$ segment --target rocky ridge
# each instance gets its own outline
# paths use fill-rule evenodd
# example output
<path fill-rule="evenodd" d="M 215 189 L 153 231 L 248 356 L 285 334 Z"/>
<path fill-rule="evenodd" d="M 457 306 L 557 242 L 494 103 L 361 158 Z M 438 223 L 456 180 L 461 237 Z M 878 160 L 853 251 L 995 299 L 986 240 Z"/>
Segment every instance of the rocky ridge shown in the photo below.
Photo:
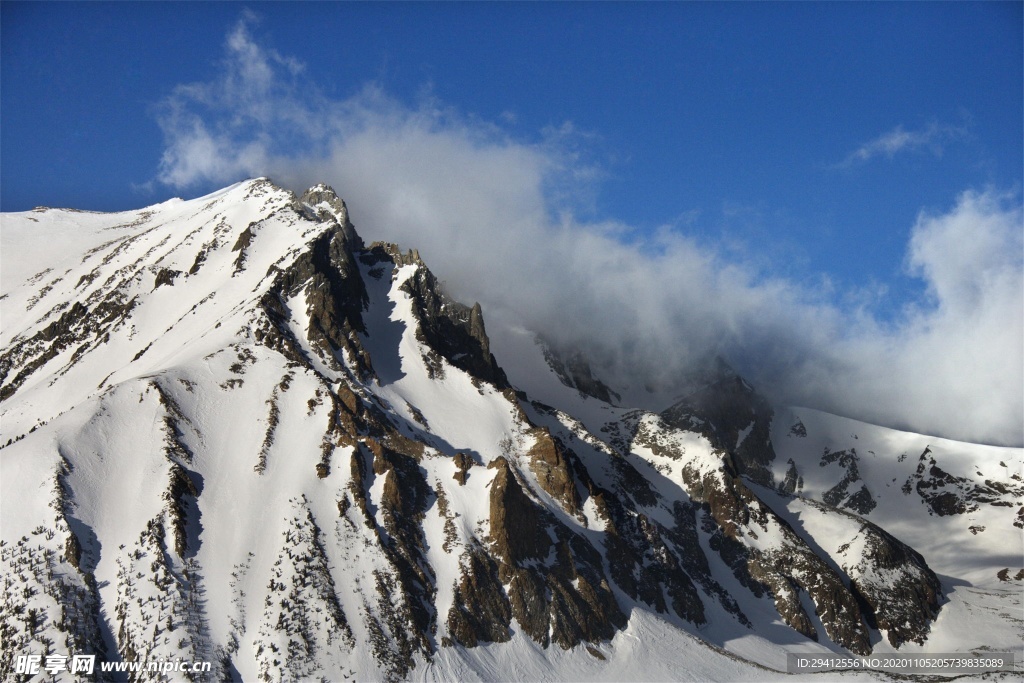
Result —
<path fill-rule="evenodd" d="M 828 551 L 778 502 L 797 492 L 795 462 L 791 487 L 774 474 L 773 409 L 747 382 L 729 372 L 661 412 L 618 410 L 598 431 L 516 389 L 492 352 L 481 305 L 466 306 L 452 299 L 416 252 L 359 238 L 343 201 L 324 184 L 296 196 L 261 178 L 199 200 L 107 219 L 113 238 L 82 254 L 63 274 L 45 273 L 4 297 L 34 290 L 38 306 L 0 351 L 0 401 L 7 444 L 0 452 L 6 476 L 32 488 L 36 477 L 52 494 L 4 521 L 0 576 L 10 590 L 0 621 L 4 650 L 0 672 L 8 676 L 14 653 L 76 652 L 129 661 L 178 657 L 215 662 L 218 677 L 268 680 L 414 677 L 449 648 L 471 648 L 526 637 L 540 648 L 601 654 L 639 611 L 658 615 L 691 634 L 713 627 L 740 637 L 762 629 L 766 603 L 796 635 L 863 655 L 883 637 L 894 647 L 925 642 L 941 607 L 942 584 L 920 553 L 856 514 L 857 461 L 837 452 L 828 463 L 842 464 L 850 480 L 814 508 L 818 516 L 856 527 L 847 547 Z M 563 383 L 601 401 L 617 398 L 580 357 L 551 363 Z M 978 499 L 1006 485 L 991 481 L 970 495 Z"/>

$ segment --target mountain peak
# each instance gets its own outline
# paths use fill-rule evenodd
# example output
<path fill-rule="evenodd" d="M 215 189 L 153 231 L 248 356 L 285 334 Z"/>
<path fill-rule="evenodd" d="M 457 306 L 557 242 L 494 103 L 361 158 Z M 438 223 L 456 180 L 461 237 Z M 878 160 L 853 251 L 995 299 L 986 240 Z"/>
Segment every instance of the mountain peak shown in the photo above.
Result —
<path fill-rule="evenodd" d="M 324 183 L 320 183 L 309 188 L 299 197 L 298 202 L 309 210 L 317 219 L 322 220 L 328 217 L 332 218 L 345 228 L 350 226 L 347 206 L 344 201 L 340 198 L 332 187 Z"/>
<path fill-rule="evenodd" d="M 0 676 L 9 678 L 18 654 L 95 654 L 112 661 L 211 661 L 217 678 L 252 680 L 518 677 L 492 668 L 494 656 L 521 663 L 519 678 L 668 678 L 681 657 L 701 665 L 700 678 L 753 679 L 791 652 L 869 652 L 946 642 L 964 613 L 978 622 L 1013 591 L 1001 587 L 1007 545 L 1018 541 L 1021 452 L 965 450 L 811 412 L 780 416 L 737 375 L 721 370 L 662 413 L 616 402 L 581 355 L 550 364 L 541 347 L 526 348 L 514 368 L 536 374 L 555 391 L 551 404 L 533 400 L 501 362 L 507 329 L 446 293 L 417 251 L 381 241 L 364 246 L 338 193 L 321 183 L 296 196 L 261 177 L 200 198 L 115 215 L 52 211 L 4 216 L 3 253 L 25 256 L 0 293 L 0 422 L 1 578 L 7 588 L 0 609 Z M 972 562 L 966 569 L 943 552 L 950 537 Z M 985 646 L 1011 649 L 1002 630 L 992 627 Z M 32 249 L 38 240 L 63 243 L 61 251 Z M 900 540 L 882 529 L 898 524 Z"/>

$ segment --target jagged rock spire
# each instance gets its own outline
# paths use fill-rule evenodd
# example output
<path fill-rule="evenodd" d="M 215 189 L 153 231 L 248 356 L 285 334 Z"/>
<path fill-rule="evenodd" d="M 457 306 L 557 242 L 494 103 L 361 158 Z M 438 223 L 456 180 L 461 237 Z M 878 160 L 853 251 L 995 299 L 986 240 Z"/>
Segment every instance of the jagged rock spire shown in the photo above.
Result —
<path fill-rule="evenodd" d="M 335 220 L 343 230 L 347 240 L 357 241 L 361 249 L 362 244 L 357 235 L 350 219 L 347 205 L 331 186 L 324 183 L 320 183 L 309 188 L 301 194 L 294 205 L 298 212 L 312 219 L 320 221 Z"/>

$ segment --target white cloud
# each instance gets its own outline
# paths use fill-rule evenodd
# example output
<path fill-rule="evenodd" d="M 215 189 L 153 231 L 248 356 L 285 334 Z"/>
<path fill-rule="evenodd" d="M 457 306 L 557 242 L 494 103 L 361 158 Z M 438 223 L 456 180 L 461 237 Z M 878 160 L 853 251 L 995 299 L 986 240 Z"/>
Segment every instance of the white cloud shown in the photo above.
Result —
<path fill-rule="evenodd" d="M 757 269 L 668 229 L 645 235 L 617 221 L 581 222 L 568 207 L 594 190 L 600 171 L 582 161 L 586 140 L 569 125 L 540 133 L 535 141 L 517 140 L 499 125 L 460 115 L 431 98 L 407 107 L 371 85 L 346 100 L 330 100 L 305 78 L 301 65 L 254 42 L 249 18 L 244 18 L 229 36 L 223 72 L 217 81 L 177 87 L 160 112 L 167 145 L 157 180 L 179 189 L 266 174 L 298 190 L 324 180 L 345 196 L 358 230 L 368 240 L 384 239 L 415 248 L 460 299 L 481 301 L 488 315 L 513 314 L 556 339 L 582 344 L 615 375 L 643 381 L 671 376 L 716 353 L 724 355 L 765 391 L 782 400 L 817 406 L 854 417 L 962 439 L 1021 444 L 1024 407 L 1021 248 L 1020 200 L 993 192 L 965 193 L 948 213 L 919 216 L 908 249 L 908 270 L 928 283 L 930 300 L 906 310 L 899 323 L 881 324 L 864 308 L 849 309 L 832 304 L 834 294 L 763 275 Z"/>
<path fill-rule="evenodd" d="M 938 157 L 942 155 L 946 144 L 967 134 L 966 128 L 932 122 L 923 129 L 909 131 L 899 126 L 862 145 L 856 150 L 850 153 L 837 167 L 843 168 L 867 162 L 878 157 L 891 159 L 900 153 L 926 150 Z"/>
<path fill-rule="evenodd" d="M 187 188 L 203 182 L 218 182 L 246 177 L 253 169 L 268 167 L 271 158 L 290 148 L 296 153 L 308 153 L 312 146 L 323 143 L 331 135 L 329 105 L 311 85 L 300 80 L 304 67 L 299 61 L 263 47 L 253 40 L 250 28 L 256 21 L 255 15 L 247 11 L 227 37 L 221 76 L 214 82 L 179 85 L 159 107 L 158 120 L 167 141 L 156 180 L 176 188 Z"/>
<path fill-rule="evenodd" d="M 837 411 L 920 431 L 977 441 L 1020 445 L 1024 438 L 1024 277 L 1022 271 L 1024 220 L 1019 199 L 990 192 L 963 192 L 950 212 L 936 215 L 921 213 L 914 227 L 908 250 L 908 269 L 927 283 L 930 300 L 908 308 L 899 324 L 888 329 L 864 317 L 850 321 L 852 330 L 820 347 L 799 372 L 787 376 L 792 394 L 823 399 Z M 828 373 L 819 372 L 819 358 L 827 359 Z"/>

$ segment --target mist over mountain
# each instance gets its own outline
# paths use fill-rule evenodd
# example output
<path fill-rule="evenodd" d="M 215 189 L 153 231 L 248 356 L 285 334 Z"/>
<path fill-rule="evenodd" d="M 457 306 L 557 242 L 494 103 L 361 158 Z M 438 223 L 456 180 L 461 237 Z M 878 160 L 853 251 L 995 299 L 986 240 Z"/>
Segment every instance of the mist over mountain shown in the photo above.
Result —
<path fill-rule="evenodd" d="M 777 405 L 714 344 L 697 341 L 687 361 L 668 365 L 649 387 L 621 381 L 633 365 L 658 359 L 652 344 L 673 325 L 649 330 L 639 307 L 602 310 L 609 331 L 592 347 L 577 332 L 598 322 L 597 312 L 565 307 L 548 319 L 514 305 L 524 293 L 499 297 L 501 269 L 485 255 L 503 311 L 458 298 L 466 286 L 443 283 L 431 262 L 461 259 L 365 236 L 356 206 L 322 183 L 296 194 L 260 177 L 200 197 L 111 214 L 45 208 L 3 215 L 0 353 L 0 542 L 0 674 L 14 676 L 18 655 L 92 654 L 101 662 L 208 661 L 217 680 L 787 680 L 787 653 L 848 654 L 1014 652 L 1021 662 L 1024 501 L 1024 451 L 903 432 L 811 408 Z M 563 267 L 597 289 L 579 300 L 623 302 L 613 279 L 600 286 L 596 275 L 625 253 L 614 239 L 588 246 L 585 232 L 566 227 Z M 971 306 L 962 270 L 936 268 L 929 248 L 956 235 L 956 220 L 923 218 L 913 263 L 930 272 L 940 296 Z M 984 197 L 965 197 L 961 214 L 984 212 Z M 854 679 L 883 679 L 887 675 L 863 670 Z M 668 250 L 649 263 L 691 253 Z"/>
<path fill-rule="evenodd" d="M 297 192 L 323 179 L 344 190 L 365 237 L 416 245 L 455 295 L 482 302 L 494 317 L 508 313 L 569 348 L 580 348 L 622 386 L 644 387 L 687 375 L 710 358 L 724 357 L 780 404 L 808 405 L 889 426 L 958 439 L 1013 446 L 1024 445 L 1024 252 L 1020 196 L 993 188 L 965 191 L 940 210 L 922 211 L 912 227 L 905 258 L 905 271 L 922 282 L 927 296 L 888 317 L 876 313 L 885 291 L 840 292 L 824 277 L 811 282 L 791 280 L 752 258 L 738 258 L 677 224 L 649 234 L 615 219 L 587 219 L 590 197 L 600 190 L 601 167 L 586 153 L 585 134 L 568 123 L 524 142 L 498 125 L 467 116 L 428 96 L 415 105 L 401 103 L 373 84 L 348 99 L 334 99 L 306 78 L 299 62 L 254 40 L 251 19 L 243 17 L 228 37 L 222 70 L 210 81 L 180 85 L 160 107 L 165 150 L 156 182 L 180 190 L 268 174 Z M 773 249 L 773 245 L 751 244 L 744 253 Z"/>

